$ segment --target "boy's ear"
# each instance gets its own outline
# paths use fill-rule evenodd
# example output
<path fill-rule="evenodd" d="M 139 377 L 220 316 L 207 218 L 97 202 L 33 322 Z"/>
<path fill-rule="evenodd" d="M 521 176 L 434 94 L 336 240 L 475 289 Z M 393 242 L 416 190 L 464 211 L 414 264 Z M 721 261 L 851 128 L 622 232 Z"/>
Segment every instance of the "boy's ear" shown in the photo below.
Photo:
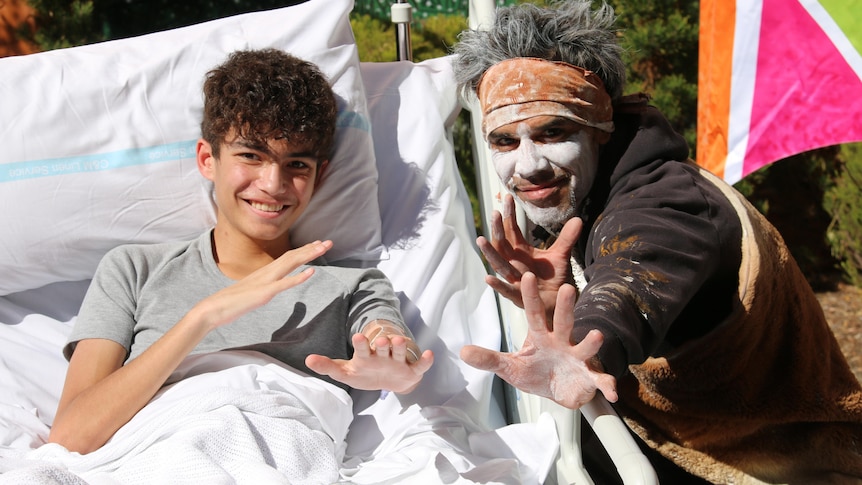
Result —
<path fill-rule="evenodd" d="M 325 173 L 328 167 L 329 160 L 324 160 L 319 163 L 317 169 L 315 179 L 315 191 L 319 187 L 323 179 L 324 179 Z"/>
<path fill-rule="evenodd" d="M 198 168 L 201 174 L 210 181 L 212 181 L 214 177 L 214 171 L 213 167 L 215 163 L 215 159 L 211 144 L 203 139 L 199 139 L 196 146 L 196 159 Z"/>

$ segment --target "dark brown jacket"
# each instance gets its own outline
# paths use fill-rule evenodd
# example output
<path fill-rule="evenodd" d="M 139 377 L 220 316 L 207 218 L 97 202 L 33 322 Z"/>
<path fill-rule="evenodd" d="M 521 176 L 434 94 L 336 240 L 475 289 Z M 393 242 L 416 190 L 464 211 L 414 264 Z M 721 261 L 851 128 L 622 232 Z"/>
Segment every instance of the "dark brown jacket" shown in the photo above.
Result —
<path fill-rule="evenodd" d="M 687 161 L 688 149 L 683 139 L 672 131 L 662 116 L 640 99 L 616 106 L 616 131 L 601 155 L 600 175 L 590 198 L 581 245 L 588 284 L 576 304 L 576 338 L 580 339 L 592 328 L 599 328 L 607 336 L 600 357 L 605 367 L 619 378 L 620 401 L 617 408 L 635 432 L 651 446 L 688 471 L 716 483 L 862 483 L 862 392 L 831 332 L 817 300 L 777 231 L 730 186 Z"/>

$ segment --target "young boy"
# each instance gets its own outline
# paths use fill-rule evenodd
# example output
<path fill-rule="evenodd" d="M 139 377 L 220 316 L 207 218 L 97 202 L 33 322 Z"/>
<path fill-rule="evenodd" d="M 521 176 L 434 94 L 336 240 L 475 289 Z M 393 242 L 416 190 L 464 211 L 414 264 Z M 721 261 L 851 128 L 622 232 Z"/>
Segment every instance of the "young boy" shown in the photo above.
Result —
<path fill-rule="evenodd" d="M 384 389 L 404 394 L 413 390 L 434 361 L 431 351 L 420 353 L 400 315 L 398 300 L 385 276 L 376 269 L 365 270 L 315 265 L 310 262 L 324 255 L 333 243 L 323 240 L 292 249 L 288 238 L 291 227 L 305 210 L 327 164 L 333 144 L 337 111 L 334 95 L 325 76 L 314 65 L 274 49 L 233 52 L 224 64 L 209 72 L 204 85 L 205 100 L 201 139 L 197 142 L 197 162 L 201 174 L 212 182 L 218 211 L 215 227 L 191 242 L 120 246 L 106 255 L 97 270 L 64 353 L 70 362 L 56 417 L 48 440 L 83 454 L 99 448 L 149 402 L 181 362 L 191 354 L 238 348 L 262 351 L 295 368 L 318 375 L 343 387 L 370 390 Z"/>

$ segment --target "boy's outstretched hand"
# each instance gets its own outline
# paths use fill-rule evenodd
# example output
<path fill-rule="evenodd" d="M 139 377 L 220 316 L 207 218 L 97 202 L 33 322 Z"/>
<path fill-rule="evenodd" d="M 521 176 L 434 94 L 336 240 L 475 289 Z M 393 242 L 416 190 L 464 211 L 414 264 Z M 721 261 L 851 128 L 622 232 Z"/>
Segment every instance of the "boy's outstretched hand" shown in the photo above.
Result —
<path fill-rule="evenodd" d="M 355 389 L 366 390 L 387 390 L 402 394 L 410 392 L 416 388 L 424 375 L 431 367 L 434 359 L 432 351 L 428 350 L 419 355 L 419 349 L 413 340 L 396 331 L 389 331 L 397 326 L 374 327 L 367 332 L 354 334 L 352 338 L 354 353 L 350 360 L 332 359 L 322 355 L 312 354 L 306 358 L 305 363 L 313 371 L 322 375 L 326 375 Z M 369 327 L 377 323 L 371 322 Z"/>
<path fill-rule="evenodd" d="M 603 342 L 603 336 L 598 330 L 592 330 L 580 343 L 574 344 L 570 341 L 574 320 L 574 305 L 578 291 L 567 283 L 560 287 L 553 314 L 553 324 L 549 322 L 540 296 L 535 275 L 527 271 L 522 277 L 520 286 L 529 327 L 523 347 L 515 353 L 503 353 L 471 345 L 463 347 L 460 358 L 473 367 L 494 372 L 504 380 L 522 391 L 548 398 L 567 408 L 577 409 L 594 398 L 596 391 L 600 391 L 609 402 L 615 402 L 617 397 L 615 377 L 603 372 L 595 357 Z"/>

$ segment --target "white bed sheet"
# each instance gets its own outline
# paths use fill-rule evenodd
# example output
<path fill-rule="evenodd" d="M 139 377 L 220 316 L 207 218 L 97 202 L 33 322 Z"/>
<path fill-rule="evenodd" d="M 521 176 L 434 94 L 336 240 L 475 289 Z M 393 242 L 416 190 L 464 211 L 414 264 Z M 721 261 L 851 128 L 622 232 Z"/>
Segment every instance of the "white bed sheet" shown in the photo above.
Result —
<path fill-rule="evenodd" d="M 459 108 L 448 59 L 443 58 L 419 64 L 405 63 L 362 64 L 361 70 L 369 107 L 379 175 L 378 194 L 387 258 L 378 265 L 390 278 L 401 299 L 403 312 L 421 347 L 435 351 L 435 364 L 418 390 L 406 396 L 371 392 L 353 393 L 354 418 L 349 429 L 342 479 L 356 484 L 417 483 L 542 483 L 559 451 L 555 427 L 550 417 L 533 424 L 505 425 L 502 401 L 495 397 L 493 375 L 466 366 L 457 355 L 466 342 L 496 349 L 500 344 L 500 323 L 495 298 L 483 281 L 485 270 L 474 246 L 475 239 L 469 202 L 457 171 L 449 134 Z M 58 283 L 36 290 L 0 297 L 0 456 L 18 455 L 43 443 L 61 390 L 66 364 L 60 353 L 88 283 L 84 281 Z"/>
<path fill-rule="evenodd" d="M 185 378 L 165 388 L 98 450 L 85 455 L 70 452 L 58 444 L 49 444 L 0 460 L 0 483 L 75 484 L 83 480 L 90 484 L 215 483 L 334 483 L 338 481 L 344 441 L 351 419 L 351 400 L 345 391 L 331 384 L 298 372 L 258 352 L 227 351 L 196 355 L 185 360 L 176 371 Z"/>

